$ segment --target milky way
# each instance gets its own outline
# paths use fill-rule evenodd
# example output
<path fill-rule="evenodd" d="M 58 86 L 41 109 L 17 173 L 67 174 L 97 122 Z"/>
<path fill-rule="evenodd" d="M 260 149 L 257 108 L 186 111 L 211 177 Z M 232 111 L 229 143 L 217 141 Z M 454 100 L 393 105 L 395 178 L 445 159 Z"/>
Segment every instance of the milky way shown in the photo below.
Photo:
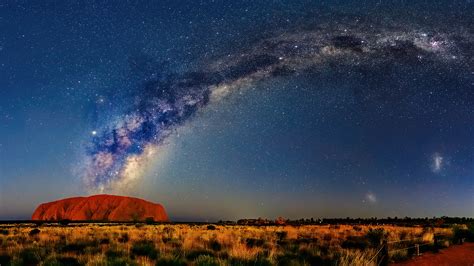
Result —
<path fill-rule="evenodd" d="M 459 28 L 446 30 L 409 23 L 381 25 L 356 19 L 346 23 L 329 22 L 310 29 L 300 29 L 279 33 L 256 42 L 249 48 L 229 53 L 226 57 L 202 62 L 199 71 L 180 73 L 170 73 L 166 71 L 148 78 L 144 84 L 138 88 L 130 99 L 131 105 L 127 112 L 106 124 L 95 133 L 86 149 L 86 157 L 81 175 L 88 189 L 92 191 L 124 191 L 140 181 L 144 168 L 163 146 L 163 142 L 180 126 L 187 122 L 200 110 L 208 105 L 225 99 L 228 94 L 234 91 L 244 89 L 264 79 L 294 75 L 304 72 L 316 73 L 330 67 L 365 67 L 369 69 L 388 64 L 424 65 L 435 72 L 438 67 L 447 68 L 473 69 L 473 39 L 470 31 Z"/>

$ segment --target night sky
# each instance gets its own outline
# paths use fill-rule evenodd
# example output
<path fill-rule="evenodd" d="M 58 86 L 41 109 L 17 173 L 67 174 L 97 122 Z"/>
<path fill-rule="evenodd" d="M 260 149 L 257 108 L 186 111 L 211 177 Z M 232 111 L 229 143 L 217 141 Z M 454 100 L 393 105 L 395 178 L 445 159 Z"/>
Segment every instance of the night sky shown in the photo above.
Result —
<path fill-rule="evenodd" d="M 27 219 L 39 203 L 72 196 L 103 193 L 135 196 L 163 204 L 172 220 L 210 220 L 266 217 L 313 218 L 328 217 L 376 217 L 474 216 L 474 1 L 418 1 L 416 5 L 401 1 L 258 1 L 171 1 L 36 1 L 0 1 L 0 219 Z"/>

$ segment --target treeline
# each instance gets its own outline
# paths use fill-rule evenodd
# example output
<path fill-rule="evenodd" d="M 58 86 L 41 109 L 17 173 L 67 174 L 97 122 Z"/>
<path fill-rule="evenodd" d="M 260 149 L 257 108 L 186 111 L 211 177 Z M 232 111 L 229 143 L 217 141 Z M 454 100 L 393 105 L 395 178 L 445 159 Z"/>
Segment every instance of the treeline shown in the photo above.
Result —
<path fill-rule="evenodd" d="M 351 217 L 343 218 L 305 218 L 293 220 L 280 217 L 274 220 L 261 218 L 253 219 L 241 219 L 237 221 L 219 221 L 218 224 L 235 225 L 296 225 L 294 226 L 303 225 L 335 225 L 339 224 L 360 225 L 387 225 L 410 226 L 423 226 L 446 227 L 456 224 L 469 224 L 474 223 L 474 218 L 460 217 L 450 217 L 444 216 L 442 217 L 436 217 L 414 218 L 408 217 L 400 218 L 396 217 L 378 218 L 374 217 L 370 218 L 349 218 Z"/>
<path fill-rule="evenodd" d="M 0 221 L 0 224 L 26 224 L 33 223 L 39 225 L 53 223 L 63 225 L 83 223 L 94 223 L 113 224 L 119 225 L 124 224 L 135 224 L 139 223 L 154 224 L 184 224 L 195 225 L 210 224 L 233 225 L 253 225 L 257 226 L 270 225 L 292 225 L 296 226 L 303 225 L 337 225 L 341 224 L 354 225 L 387 225 L 412 226 L 449 227 L 453 225 L 464 224 L 470 224 L 474 225 L 474 218 L 462 217 L 450 217 L 444 216 L 442 217 L 436 217 L 414 218 L 408 217 L 400 218 L 396 217 L 378 218 L 374 217 L 370 218 L 305 218 L 292 220 L 280 217 L 274 220 L 262 218 L 252 219 L 240 219 L 236 221 L 227 221 L 221 220 L 216 223 L 214 222 L 157 222 L 148 220 L 142 221 L 72 221 L 68 220 L 52 221 L 39 221 L 23 220 L 11 221 L 13 220 Z"/>

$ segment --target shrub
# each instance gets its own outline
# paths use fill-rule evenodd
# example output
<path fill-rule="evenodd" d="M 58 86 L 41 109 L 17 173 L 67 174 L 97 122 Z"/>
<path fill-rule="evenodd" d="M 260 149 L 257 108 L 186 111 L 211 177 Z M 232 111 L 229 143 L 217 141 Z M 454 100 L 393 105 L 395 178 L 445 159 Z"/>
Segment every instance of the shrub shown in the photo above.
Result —
<path fill-rule="evenodd" d="M 199 249 L 195 250 L 191 250 L 186 256 L 187 259 L 190 260 L 194 260 L 201 256 L 207 256 L 214 257 L 214 253 L 212 251 L 203 249 Z"/>
<path fill-rule="evenodd" d="M 247 238 L 246 241 L 246 246 L 250 248 L 256 247 L 260 247 L 264 245 L 265 244 L 265 240 L 261 239 L 251 238 Z"/>
<path fill-rule="evenodd" d="M 316 238 L 309 238 L 302 237 L 298 238 L 293 242 L 298 245 L 301 244 L 308 244 L 315 243 L 319 240 Z"/>
<path fill-rule="evenodd" d="M 124 253 L 122 251 L 114 249 L 110 249 L 105 252 L 105 256 L 110 259 L 113 258 L 118 258 L 124 256 Z"/>
<path fill-rule="evenodd" d="M 403 261 L 409 259 L 408 251 L 406 250 L 398 250 L 393 252 L 390 257 L 393 262 L 398 262 Z"/>
<path fill-rule="evenodd" d="M 136 263 L 132 262 L 127 258 L 126 259 L 125 254 L 123 251 L 115 249 L 110 249 L 105 252 L 105 255 L 107 259 L 107 265 L 122 266 L 132 266 L 137 265 Z"/>
<path fill-rule="evenodd" d="M 104 245 L 111 243 L 109 242 L 111 241 L 107 238 L 104 238 L 100 240 L 99 243 L 99 244 Z"/>
<path fill-rule="evenodd" d="M 364 250 L 365 249 L 369 246 L 369 241 L 364 237 L 352 236 L 348 236 L 347 238 L 341 245 L 342 248 L 351 248 Z"/>
<path fill-rule="evenodd" d="M 331 241 L 332 237 L 332 235 L 330 234 L 325 234 L 323 238 L 323 240 L 327 241 Z"/>
<path fill-rule="evenodd" d="M 405 240 L 407 238 L 408 234 L 409 233 L 405 230 L 404 230 L 400 232 L 399 235 L 400 240 Z"/>
<path fill-rule="evenodd" d="M 175 229 L 169 226 L 163 228 L 163 233 L 169 235 L 169 234 L 173 234 L 175 231 Z"/>
<path fill-rule="evenodd" d="M 380 245 L 385 236 L 385 233 L 383 228 L 372 229 L 372 228 L 367 232 L 366 236 L 371 245 L 376 247 Z"/>
<path fill-rule="evenodd" d="M 58 222 L 60 225 L 67 226 L 70 222 L 70 220 L 64 219 L 65 220 L 61 220 Z"/>
<path fill-rule="evenodd" d="M 216 251 L 220 251 L 222 249 L 222 245 L 215 239 L 213 239 L 209 242 L 209 246 L 212 250 Z"/>
<path fill-rule="evenodd" d="M 88 250 L 90 254 L 91 248 L 95 248 L 98 244 L 98 242 L 97 241 L 83 240 L 78 240 L 78 241 L 64 245 L 59 244 L 56 249 L 60 252 L 75 252 L 83 254 L 87 252 Z"/>
<path fill-rule="evenodd" d="M 208 255 L 201 255 L 194 260 L 196 266 L 219 266 L 220 264 L 215 258 Z"/>
<path fill-rule="evenodd" d="M 464 240 L 470 240 L 474 238 L 474 234 L 467 229 L 465 229 L 458 227 L 454 227 L 453 232 L 454 232 L 453 237 L 453 242 L 456 243 L 461 243 L 463 239 Z"/>
<path fill-rule="evenodd" d="M 183 245 L 181 241 L 182 240 L 180 240 L 176 238 L 169 238 L 171 239 L 167 239 L 166 242 L 164 240 L 163 242 L 170 246 L 174 248 L 181 248 Z"/>
<path fill-rule="evenodd" d="M 54 257 L 46 260 L 43 264 L 43 265 L 48 266 L 79 266 L 84 265 L 80 263 L 77 258 L 71 257 Z"/>
<path fill-rule="evenodd" d="M 469 236 L 467 240 L 471 242 L 474 242 L 474 223 L 472 223 L 468 225 Z"/>
<path fill-rule="evenodd" d="M 118 242 L 123 243 L 127 243 L 129 240 L 129 235 L 126 233 L 122 233 L 120 237 L 118 238 Z"/>
<path fill-rule="evenodd" d="M 102 250 L 100 246 L 96 245 L 92 246 L 87 246 L 84 251 L 87 254 L 97 254 L 102 252 Z"/>
<path fill-rule="evenodd" d="M 146 240 L 142 240 L 144 241 L 135 242 L 132 247 L 130 252 L 134 255 L 139 256 L 146 256 L 152 259 L 156 259 L 158 257 L 158 253 L 153 242 Z"/>
<path fill-rule="evenodd" d="M 35 228 L 36 229 L 32 229 L 29 233 L 29 236 L 33 236 L 38 235 L 41 231 L 39 229 Z"/>
<path fill-rule="evenodd" d="M 41 257 L 38 250 L 36 249 L 30 248 L 26 248 L 21 251 L 19 255 L 19 258 L 21 262 L 20 264 L 23 265 L 37 265 L 41 261 Z"/>
<path fill-rule="evenodd" d="M 5 236 L 9 235 L 9 231 L 6 229 L 2 229 L 1 231 L 0 229 L 0 234 L 5 235 Z"/>
<path fill-rule="evenodd" d="M 288 232 L 284 231 L 278 231 L 280 232 L 276 232 L 277 238 L 277 239 L 281 241 L 286 239 L 288 234 Z"/>
<path fill-rule="evenodd" d="M 37 226 L 41 226 L 45 223 L 42 221 L 34 221 L 34 224 Z"/>
<path fill-rule="evenodd" d="M 289 265 L 287 266 L 294 265 L 303 265 L 300 261 L 300 256 L 290 253 L 285 253 L 277 257 L 277 263 L 279 265 Z"/>
<path fill-rule="evenodd" d="M 249 260 L 237 258 L 232 258 L 230 262 L 230 265 L 235 266 L 269 266 L 273 265 L 270 260 L 269 260 L 266 258 L 257 257 L 257 258 L 253 260 Z"/>
<path fill-rule="evenodd" d="M 185 260 L 181 259 L 183 258 L 176 257 L 172 257 L 174 258 L 161 258 L 157 260 L 155 265 L 158 266 L 183 266 L 187 265 Z"/>
<path fill-rule="evenodd" d="M 117 258 L 113 257 L 115 258 L 108 258 L 107 261 L 107 265 L 120 266 L 136 266 L 137 264 L 135 262 L 131 261 L 127 258 Z"/>
<path fill-rule="evenodd" d="M 358 232 L 362 231 L 362 227 L 358 226 L 353 226 L 353 230 L 357 232 Z"/>
<path fill-rule="evenodd" d="M 155 223 L 154 218 L 152 217 L 148 217 L 146 218 L 145 219 L 145 223 L 150 225 Z"/>
<path fill-rule="evenodd" d="M 216 227 L 213 225 L 208 225 L 207 228 L 207 230 L 216 230 Z"/>

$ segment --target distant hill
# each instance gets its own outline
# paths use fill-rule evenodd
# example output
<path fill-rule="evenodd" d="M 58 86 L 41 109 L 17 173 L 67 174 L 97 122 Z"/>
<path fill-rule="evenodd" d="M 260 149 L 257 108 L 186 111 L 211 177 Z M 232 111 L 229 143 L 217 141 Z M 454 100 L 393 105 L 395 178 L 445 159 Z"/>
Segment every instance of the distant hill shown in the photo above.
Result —
<path fill-rule="evenodd" d="M 78 197 L 68 198 L 42 204 L 37 207 L 32 216 L 32 220 L 51 221 L 71 220 L 72 221 L 143 221 L 147 220 L 160 221 L 168 221 L 168 217 L 165 210 L 162 205 L 143 200 L 138 198 L 102 194 L 86 197 Z"/>

